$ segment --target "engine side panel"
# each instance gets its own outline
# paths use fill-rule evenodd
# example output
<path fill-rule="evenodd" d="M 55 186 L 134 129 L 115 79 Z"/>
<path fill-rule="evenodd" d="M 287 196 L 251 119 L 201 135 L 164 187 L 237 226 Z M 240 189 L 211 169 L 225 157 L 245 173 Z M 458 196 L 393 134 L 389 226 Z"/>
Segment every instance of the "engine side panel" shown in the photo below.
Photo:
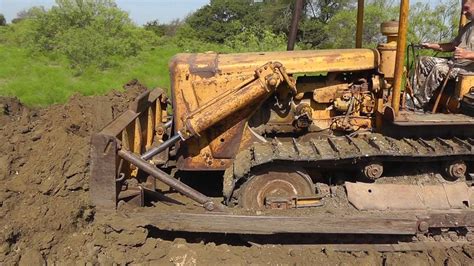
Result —
<path fill-rule="evenodd" d="M 300 51 L 219 55 L 214 53 L 200 54 L 179 54 L 170 61 L 171 87 L 176 132 L 184 126 L 184 119 L 186 115 L 212 100 L 218 95 L 234 88 L 244 81 L 254 76 L 255 69 L 271 61 L 277 61 L 282 63 L 289 74 L 297 74 L 318 73 L 373 70 L 377 68 L 378 62 L 378 51 L 367 49 L 348 49 L 346 50 Z M 194 138 L 187 140 L 180 148 L 178 154 L 178 168 L 185 170 L 223 170 L 228 167 L 239 150 L 246 147 L 256 140 L 247 124 L 249 118 L 260 109 L 260 105 L 247 107 L 217 125 L 198 139 Z M 332 114 L 325 110 L 327 105 L 323 105 L 319 113 L 314 114 L 315 118 Z M 280 117 L 284 124 L 288 125 L 288 117 Z"/>

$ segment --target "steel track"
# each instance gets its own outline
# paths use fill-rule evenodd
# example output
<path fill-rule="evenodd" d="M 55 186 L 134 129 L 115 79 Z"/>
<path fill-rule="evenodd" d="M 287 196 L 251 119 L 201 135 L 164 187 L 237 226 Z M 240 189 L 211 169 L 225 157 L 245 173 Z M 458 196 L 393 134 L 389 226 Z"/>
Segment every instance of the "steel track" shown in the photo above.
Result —
<path fill-rule="evenodd" d="M 347 165 L 355 166 L 374 161 L 382 163 L 389 162 L 436 162 L 462 160 L 469 161 L 474 161 L 474 138 L 461 139 L 456 137 L 445 139 L 441 138 L 425 139 L 421 138 L 415 139 L 405 138 L 397 139 L 374 133 L 353 137 L 348 136 L 340 137 L 329 137 L 322 139 L 314 139 L 307 141 L 299 141 L 295 139 L 288 141 L 280 141 L 276 138 L 265 143 L 256 143 L 248 149 L 239 153 L 231 169 L 235 180 L 247 176 L 254 167 L 275 163 L 279 164 L 290 163 L 316 168 L 332 168 Z"/>

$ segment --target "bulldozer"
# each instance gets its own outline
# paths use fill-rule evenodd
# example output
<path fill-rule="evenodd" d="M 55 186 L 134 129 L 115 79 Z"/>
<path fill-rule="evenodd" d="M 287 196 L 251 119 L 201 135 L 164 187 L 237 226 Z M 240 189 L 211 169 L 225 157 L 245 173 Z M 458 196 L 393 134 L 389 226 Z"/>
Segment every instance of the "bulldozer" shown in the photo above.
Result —
<path fill-rule="evenodd" d="M 469 75 L 460 76 L 450 87 L 439 91 L 440 100 L 433 112 L 416 112 L 405 108 L 404 101 L 409 90 L 403 90 L 407 39 L 409 0 L 400 0 L 400 20 L 383 23 L 380 31 L 388 38 L 375 49 L 362 48 L 364 1 L 359 0 L 355 49 L 314 50 L 228 54 L 208 53 L 185 53 L 174 55 L 169 64 L 171 85 L 169 98 L 165 89 L 150 90 L 138 97 L 128 110 L 91 138 L 91 198 L 99 211 L 114 211 L 124 204 L 142 207 L 130 216 L 144 220 L 162 230 L 194 232 L 268 235 L 282 233 L 317 234 L 398 235 L 424 239 L 472 242 L 474 238 L 474 190 L 471 171 L 474 159 L 474 119 L 463 106 L 474 85 L 474 77 Z M 207 176 L 219 176 L 211 180 Z"/>

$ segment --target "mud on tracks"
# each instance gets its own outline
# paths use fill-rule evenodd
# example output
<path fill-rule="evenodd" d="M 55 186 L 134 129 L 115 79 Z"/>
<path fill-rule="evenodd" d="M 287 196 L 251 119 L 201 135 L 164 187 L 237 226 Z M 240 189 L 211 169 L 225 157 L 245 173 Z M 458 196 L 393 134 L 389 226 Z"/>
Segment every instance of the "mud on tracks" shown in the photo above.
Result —
<path fill-rule="evenodd" d="M 126 109 L 132 100 L 146 89 L 135 80 L 124 86 L 126 91 L 115 91 L 103 96 L 88 97 L 75 95 L 64 105 L 55 105 L 41 109 L 30 109 L 22 105 L 17 99 L 0 97 L 0 265 L 33 265 L 50 264 L 113 263 L 178 264 L 182 265 L 201 264 L 341 264 L 349 265 L 368 264 L 413 264 L 426 265 L 458 263 L 468 264 L 473 262 L 474 250 L 471 246 L 425 252 L 393 253 L 362 252 L 340 253 L 325 249 L 295 249 L 278 245 L 248 246 L 245 242 L 222 235 L 217 237 L 187 235 L 183 237 L 162 232 L 145 225 L 124 223 L 121 217 L 127 211 L 101 218 L 97 216 L 89 198 L 89 143 L 91 134 L 99 131 L 108 123 Z"/>

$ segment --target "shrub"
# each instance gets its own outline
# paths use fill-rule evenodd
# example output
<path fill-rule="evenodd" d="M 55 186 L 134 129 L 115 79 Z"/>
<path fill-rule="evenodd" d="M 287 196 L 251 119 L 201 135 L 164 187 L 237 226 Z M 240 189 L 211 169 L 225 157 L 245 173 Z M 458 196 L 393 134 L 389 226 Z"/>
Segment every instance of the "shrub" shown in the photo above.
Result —
<path fill-rule="evenodd" d="M 270 28 L 263 29 L 255 27 L 251 27 L 247 29 L 236 35 L 226 39 L 225 44 L 231 49 L 236 52 L 261 51 L 265 51 L 286 50 L 286 36 L 283 34 L 276 34 L 272 32 Z"/>
<path fill-rule="evenodd" d="M 0 14 L 0 26 L 6 26 L 7 25 L 6 20 L 3 14 Z"/>
<path fill-rule="evenodd" d="M 56 4 L 50 10 L 29 15 L 12 28 L 15 33 L 18 42 L 29 47 L 34 51 L 43 52 L 50 54 L 60 53 L 65 55 L 70 60 L 71 66 L 81 72 L 89 66 L 96 66 L 103 69 L 113 65 L 114 60 L 137 55 L 148 43 L 156 41 L 153 34 L 135 26 L 125 11 L 120 10 L 112 0 L 56 0 Z M 21 34 L 25 31 L 29 34 Z"/>

